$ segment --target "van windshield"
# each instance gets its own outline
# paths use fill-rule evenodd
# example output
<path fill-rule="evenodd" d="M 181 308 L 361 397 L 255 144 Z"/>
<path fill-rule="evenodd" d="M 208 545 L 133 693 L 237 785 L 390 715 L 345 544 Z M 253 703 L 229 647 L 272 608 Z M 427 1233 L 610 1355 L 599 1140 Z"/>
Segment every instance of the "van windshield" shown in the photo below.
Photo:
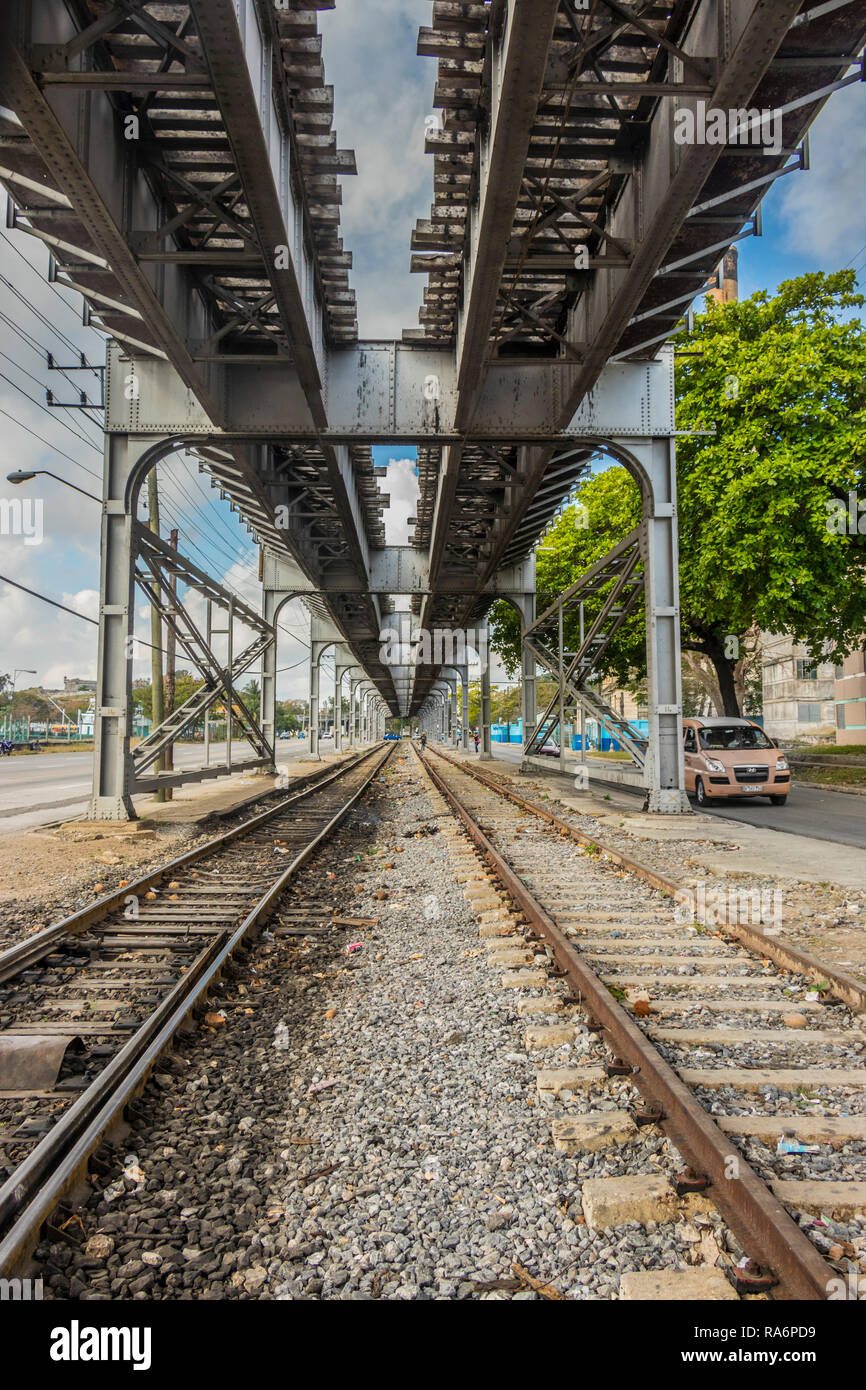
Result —
<path fill-rule="evenodd" d="M 702 748 L 713 750 L 733 750 L 764 749 L 771 748 L 773 745 L 761 729 L 755 726 L 744 726 L 732 725 L 702 728 L 698 731 Z"/>

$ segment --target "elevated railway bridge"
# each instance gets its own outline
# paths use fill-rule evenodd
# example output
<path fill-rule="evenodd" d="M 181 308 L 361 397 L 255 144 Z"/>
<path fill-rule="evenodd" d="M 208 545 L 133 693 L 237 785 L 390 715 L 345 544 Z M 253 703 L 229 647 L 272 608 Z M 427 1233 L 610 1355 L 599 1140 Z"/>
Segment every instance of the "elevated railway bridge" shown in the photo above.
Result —
<path fill-rule="evenodd" d="M 87 321 L 107 334 L 106 433 L 93 819 L 130 817 L 134 793 L 243 767 L 273 768 L 279 609 L 299 596 L 311 612 L 311 741 L 317 739 L 319 659 L 335 650 L 338 708 L 348 674 L 351 731 L 379 732 L 384 715 L 423 718 L 463 687 L 465 729 L 467 669 L 423 648 L 388 657 L 381 638 L 408 599 L 419 631 L 479 629 L 499 597 L 519 610 L 524 638 L 524 727 L 528 749 L 554 725 L 554 713 L 535 708 L 536 662 L 558 670 L 564 690 L 621 735 L 644 774 L 650 810 L 683 811 L 675 437 L 672 336 L 731 244 L 760 230 L 760 201 L 774 181 L 808 167 L 808 128 L 834 91 L 861 78 L 866 0 L 436 0 L 418 49 L 437 64 L 426 146 L 434 161 L 434 205 L 412 235 L 411 270 L 427 277 L 419 324 L 394 342 L 359 338 L 349 250 L 340 237 L 341 178 L 356 173 L 354 154 L 338 146 L 316 15 L 335 0 L 5 0 L 0 55 L 0 170 L 13 225 L 49 246 L 55 280 L 82 293 Z M 641 486 L 641 526 L 562 598 L 565 605 L 600 583 L 609 597 L 576 653 L 562 654 L 555 613 L 535 614 L 534 549 L 544 529 L 600 452 L 623 464 Z M 261 547 L 264 611 L 258 614 L 139 521 L 137 498 L 151 468 L 190 449 Z M 132 750 L 131 672 L 136 585 L 157 608 L 205 679 L 200 691 Z M 649 738 L 640 738 L 604 706 L 591 684 L 593 662 L 642 596 L 646 602 Z M 165 747 L 218 703 L 227 703 L 253 754 L 239 764 L 176 772 L 155 771 Z M 411 544 L 387 546 L 373 445 L 417 446 L 420 493 Z M 237 692 L 239 677 L 260 663 L 264 680 L 258 719 Z M 208 622 L 173 596 L 177 579 L 207 602 Z M 489 670 L 481 677 L 485 749 L 490 743 Z M 731 117 L 722 140 L 705 138 L 711 112 Z M 227 656 L 215 654 L 214 632 L 226 634 Z"/>

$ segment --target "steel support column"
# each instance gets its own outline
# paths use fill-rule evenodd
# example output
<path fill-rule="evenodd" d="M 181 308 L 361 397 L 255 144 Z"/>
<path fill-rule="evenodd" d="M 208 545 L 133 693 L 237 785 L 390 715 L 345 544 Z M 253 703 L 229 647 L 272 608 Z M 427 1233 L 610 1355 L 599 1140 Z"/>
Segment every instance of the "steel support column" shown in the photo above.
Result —
<path fill-rule="evenodd" d="M 522 640 L 521 716 L 522 720 L 522 746 L 525 751 L 535 730 L 537 718 L 536 675 L 536 661 L 534 655 Z M 517 596 L 513 600 L 521 619 L 521 635 L 536 620 L 536 594 L 532 592 Z"/>
<path fill-rule="evenodd" d="M 645 577 L 646 617 L 647 688 L 649 723 L 649 744 L 646 769 L 647 810 L 670 814 L 691 812 L 684 784 L 676 475 L 675 439 L 628 441 L 628 449 L 638 466 L 644 502 L 644 516 L 641 533 Z"/>
<path fill-rule="evenodd" d="M 278 631 L 276 625 L 277 611 L 280 604 L 280 597 L 272 591 L 264 590 L 263 595 L 263 618 L 274 629 L 275 639 L 262 656 L 261 685 L 261 713 L 262 729 L 269 745 L 275 752 L 276 732 L 276 693 L 278 656 L 276 635 Z M 276 775 L 277 771 L 275 759 L 272 768 L 264 768 L 261 772 Z"/>
<path fill-rule="evenodd" d="M 462 727 L 461 740 L 461 745 L 464 750 L 468 749 L 469 729 L 469 696 L 468 665 L 464 665 L 459 668 L 461 683 L 461 723 Z"/>
<path fill-rule="evenodd" d="M 481 715 L 482 737 L 480 756 L 481 761 L 492 761 L 491 730 L 491 679 L 489 655 L 489 637 L 482 651 L 481 686 Z"/>
<path fill-rule="evenodd" d="M 154 444 L 152 439 L 132 440 L 124 436 L 110 436 L 106 438 L 101 546 L 100 610 L 97 680 L 95 707 L 93 787 L 88 819 L 118 821 L 137 819 L 129 790 L 131 777 L 130 754 L 132 704 L 131 696 L 134 649 L 134 518 L 125 506 L 129 479 L 139 459 Z"/>

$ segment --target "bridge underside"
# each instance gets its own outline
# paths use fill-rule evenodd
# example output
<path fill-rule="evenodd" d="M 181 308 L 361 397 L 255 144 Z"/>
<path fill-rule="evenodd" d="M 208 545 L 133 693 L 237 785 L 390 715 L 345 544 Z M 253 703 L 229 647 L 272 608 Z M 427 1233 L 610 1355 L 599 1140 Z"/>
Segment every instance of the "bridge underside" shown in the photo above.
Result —
<path fill-rule="evenodd" d="M 523 672 L 530 734 L 534 723 L 534 653 L 534 600 L 528 567 L 538 538 L 601 450 L 623 463 L 640 483 L 645 507 L 639 540 L 647 608 L 650 732 L 645 762 L 655 808 L 682 808 L 672 351 L 664 346 L 732 243 L 760 231 L 759 201 L 775 180 L 808 167 L 807 129 L 833 91 L 861 76 L 850 71 L 866 37 L 866 0 L 596 0 L 584 9 L 569 0 L 436 1 L 418 50 L 438 63 L 427 149 L 434 159 L 434 206 L 413 234 L 411 269 L 427 277 L 420 324 L 397 343 L 359 341 L 350 254 L 340 238 L 341 178 L 356 172 L 353 152 L 338 148 L 315 13 L 333 0 L 65 0 L 61 6 L 6 0 L 0 20 L 0 178 L 9 196 L 10 224 L 48 245 L 55 279 L 83 294 L 87 321 L 110 337 L 94 815 L 126 815 L 145 774 L 132 757 L 129 642 L 136 567 L 150 554 L 150 596 L 159 603 L 160 573 L 173 563 L 136 530 L 136 490 L 157 459 L 189 446 L 262 549 L 267 617 L 287 595 L 302 596 L 321 644 L 333 645 L 373 728 L 373 706 L 408 715 L 455 695 L 450 667 L 437 660 L 386 660 L 380 634 L 407 599 L 419 630 L 480 628 L 498 594 L 516 603 L 529 639 Z M 410 546 L 387 548 L 373 444 L 418 446 L 420 494 Z M 262 727 L 237 714 L 264 766 L 272 759 L 273 640 L 258 655 L 266 675 Z M 234 662 L 215 663 L 207 635 L 186 630 L 214 700 L 236 694 Z M 700 137 L 709 108 L 733 115 L 722 143 Z"/>

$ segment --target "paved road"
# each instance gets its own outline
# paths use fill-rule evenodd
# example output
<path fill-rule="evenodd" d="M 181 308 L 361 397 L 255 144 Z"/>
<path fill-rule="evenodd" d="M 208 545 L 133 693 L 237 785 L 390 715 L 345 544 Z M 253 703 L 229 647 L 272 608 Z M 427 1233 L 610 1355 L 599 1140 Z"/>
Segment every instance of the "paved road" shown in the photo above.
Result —
<path fill-rule="evenodd" d="M 866 848 L 866 796 L 861 796 L 795 785 L 785 807 L 774 807 L 767 799 L 731 801 L 707 808 L 709 814 L 787 833 Z M 522 746 L 493 743 L 494 757 L 517 763 L 521 759 Z M 614 804 L 634 807 L 636 794 L 611 787 L 611 794 Z"/>
<path fill-rule="evenodd" d="M 805 836 L 866 849 L 866 797 L 795 785 L 785 807 L 774 807 L 767 800 L 726 802 L 723 808 L 707 807 L 709 814 L 721 816 L 754 825 L 778 830 L 794 835 Z"/>
<path fill-rule="evenodd" d="M 84 811 L 90 796 L 93 754 L 88 752 L 23 755 L 0 759 L 0 833 L 17 832 L 64 818 L 72 818 Z M 277 763 L 296 761 L 308 752 L 308 740 L 278 740 L 277 745 Z M 175 751 L 176 767 L 201 766 L 204 760 L 202 745 L 179 745 Z M 212 744 L 212 761 L 217 761 L 225 755 L 225 744 Z M 249 753 L 246 744 L 234 743 L 233 755 L 240 759 Z M 322 739 L 320 745 L 323 751 L 333 751 L 333 740 Z M 146 796 L 133 798 L 138 805 L 150 799 Z"/>

